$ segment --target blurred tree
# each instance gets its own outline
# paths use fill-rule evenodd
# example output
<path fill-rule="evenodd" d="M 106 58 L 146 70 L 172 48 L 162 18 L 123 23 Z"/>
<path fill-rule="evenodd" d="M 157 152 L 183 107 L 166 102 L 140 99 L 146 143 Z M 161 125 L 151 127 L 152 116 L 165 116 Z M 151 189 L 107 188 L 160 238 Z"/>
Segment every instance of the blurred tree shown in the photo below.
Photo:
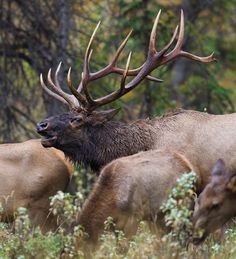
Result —
<path fill-rule="evenodd" d="M 197 54 L 205 55 L 214 51 L 218 60 L 218 64 L 204 65 L 191 62 L 185 59 L 180 59 L 152 73 L 156 76 L 165 80 L 160 84 L 144 81 L 139 87 L 110 106 L 120 106 L 124 108 L 120 116 L 123 120 L 159 114 L 170 108 L 181 107 L 219 113 L 229 112 L 234 110 L 233 102 L 236 98 L 233 90 L 236 80 L 234 69 L 236 62 L 236 50 L 234 46 L 236 22 L 235 18 L 236 0 L 225 1 L 221 0 L 209 0 L 205 1 L 189 0 L 132 0 L 93 0 L 89 1 L 79 0 L 37 0 L 29 1 L 17 0 L 0 0 L 0 103 L 0 141 L 14 141 L 35 136 L 35 122 L 40 120 L 47 115 L 59 113 L 64 109 L 61 104 L 44 94 L 42 99 L 42 91 L 39 85 L 38 77 L 41 72 L 45 77 L 50 66 L 54 69 L 61 60 L 64 64 L 61 75 L 61 80 L 64 88 L 65 73 L 69 65 L 73 66 L 72 75 L 74 81 L 78 82 L 81 73 L 84 53 L 90 36 L 98 20 L 102 20 L 102 25 L 95 39 L 93 46 L 94 51 L 91 61 L 91 70 L 96 71 L 107 64 L 122 40 L 132 27 L 134 31 L 120 59 L 119 66 L 124 66 L 129 50 L 133 52 L 131 63 L 132 68 L 138 67 L 144 62 L 152 24 L 156 14 L 160 8 L 163 10 L 158 30 L 157 48 L 160 49 L 169 39 L 179 19 L 180 8 L 184 8 L 186 29 L 184 49 Z M 96 97 L 105 94 L 119 87 L 119 76 L 109 76 L 91 84 L 90 89 L 91 94 Z"/>
<path fill-rule="evenodd" d="M 175 61 L 172 71 L 173 76 L 172 78 L 171 85 L 173 92 L 173 99 L 178 102 L 179 102 L 182 107 L 187 108 L 199 109 L 203 110 L 205 108 L 208 112 L 215 113 L 222 113 L 225 111 L 233 111 L 234 109 L 233 105 L 229 97 L 232 92 L 223 88 L 217 80 L 215 71 L 221 68 L 218 66 L 206 66 L 205 68 L 200 64 L 197 66 L 191 66 L 189 60 L 185 59 L 180 59 Z M 211 37 L 210 31 L 214 29 L 217 33 L 217 29 L 215 23 L 209 24 L 208 20 L 211 15 L 219 15 L 213 11 L 216 6 L 222 6 L 220 13 L 221 19 L 224 20 L 224 12 L 228 13 L 236 7 L 229 0 L 227 5 L 224 5 L 224 1 L 217 0 L 201 1 L 194 1 L 182 0 L 180 7 L 184 10 L 187 26 L 187 32 L 185 38 L 185 43 L 184 48 L 187 50 L 193 49 L 195 52 L 199 52 L 205 54 L 210 51 L 217 51 L 214 46 L 208 43 L 217 40 Z M 209 25 L 209 31 L 205 32 L 206 25 Z M 191 96 L 192 92 L 194 92 L 195 96 Z M 188 86 L 189 90 L 186 89 Z"/>
<path fill-rule="evenodd" d="M 38 89 L 38 75 L 41 73 L 46 74 L 49 68 L 54 66 L 61 60 L 67 63 L 73 51 L 67 52 L 69 36 L 71 25 L 71 8 L 73 1 L 66 1 L 62 0 L 56 1 L 48 1 L 44 0 L 27 2 L 22 0 L 13 0 L 11 1 L 1 0 L 1 39 L 0 44 L 1 66 L 0 84 L 1 90 L 1 103 L 4 108 L 0 110 L 1 124 L 1 134 L 5 140 L 13 140 L 20 137 L 22 130 L 30 137 L 34 135 L 35 116 L 34 112 L 38 104 L 42 104 Z M 61 106 L 54 100 L 43 94 L 44 104 L 47 114 L 54 114 L 63 110 Z"/>

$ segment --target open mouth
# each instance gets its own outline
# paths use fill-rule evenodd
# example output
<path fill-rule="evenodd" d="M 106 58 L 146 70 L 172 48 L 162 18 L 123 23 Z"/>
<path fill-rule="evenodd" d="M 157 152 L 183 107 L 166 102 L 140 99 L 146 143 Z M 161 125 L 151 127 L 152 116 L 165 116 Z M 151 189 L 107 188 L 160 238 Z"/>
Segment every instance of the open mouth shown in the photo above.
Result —
<path fill-rule="evenodd" d="M 46 130 L 43 128 L 42 130 L 38 125 L 37 127 L 37 133 L 41 135 L 41 144 L 45 147 L 51 147 L 55 145 L 57 139 L 57 135 L 54 133 L 55 134 L 51 134 Z"/>
<path fill-rule="evenodd" d="M 44 135 L 46 136 L 42 136 L 41 140 L 41 144 L 45 147 L 52 147 L 55 143 L 57 139 L 57 136 L 52 136 Z"/>

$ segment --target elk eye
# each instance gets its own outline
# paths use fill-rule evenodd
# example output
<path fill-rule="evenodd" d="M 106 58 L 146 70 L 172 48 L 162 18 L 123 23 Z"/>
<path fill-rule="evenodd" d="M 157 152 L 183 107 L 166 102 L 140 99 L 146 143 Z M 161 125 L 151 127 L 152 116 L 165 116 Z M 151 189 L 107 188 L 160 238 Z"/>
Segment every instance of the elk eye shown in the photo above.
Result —
<path fill-rule="evenodd" d="M 82 119 L 81 117 L 74 117 L 76 118 L 72 118 L 70 121 L 70 123 L 79 123 L 83 120 Z"/>
<path fill-rule="evenodd" d="M 70 119 L 69 125 L 70 124 L 72 128 L 78 128 L 82 126 L 83 125 L 83 121 L 81 117 L 77 117 Z"/>

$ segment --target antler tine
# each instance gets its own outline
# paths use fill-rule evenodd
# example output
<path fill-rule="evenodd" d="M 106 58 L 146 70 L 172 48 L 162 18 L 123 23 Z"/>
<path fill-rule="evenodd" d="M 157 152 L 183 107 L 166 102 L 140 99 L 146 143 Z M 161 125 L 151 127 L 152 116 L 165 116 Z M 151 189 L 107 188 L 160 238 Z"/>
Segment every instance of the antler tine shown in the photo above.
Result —
<path fill-rule="evenodd" d="M 58 79 L 58 75 L 61 68 L 62 61 L 61 60 L 56 70 L 54 79 L 57 86 L 61 89 L 61 87 Z"/>
<path fill-rule="evenodd" d="M 154 22 L 151 33 L 150 37 L 149 48 L 149 56 L 150 54 L 152 55 L 156 53 L 157 52 L 156 49 L 155 44 L 156 46 L 156 36 L 157 26 L 159 22 L 159 19 L 161 14 L 161 10 L 159 10 L 159 11 Z"/>
<path fill-rule="evenodd" d="M 89 62 L 90 62 L 93 51 L 91 48 L 93 42 L 97 31 L 101 23 L 101 21 L 99 21 L 94 30 L 91 37 L 90 38 L 85 54 L 84 60 L 84 64 L 83 71 L 81 77 L 81 81 L 77 89 L 78 94 L 79 93 L 81 93 L 86 90 L 85 89 L 88 81 L 93 79 L 90 79 L 91 75 L 89 70 Z M 89 95 L 90 102 L 92 100 Z M 86 95 L 88 95 L 88 92 L 86 91 L 87 92 Z"/>
<path fill-rule="evenodd" d="M 131 35 L 133 30 L 131 30 L 123 41 L 120 45 L 115 54 L 113 59 L 112 60 L 111 64 L 110 65 L 110 66 L 114 66 L 116 63 L 120 55 L 127 43 Z"/>
<path fill-rule="evenodd" d="M 136 76 L 138 74 L 145 64 L 145 62 L 143 65 L 135 69 L 132 69 L 127 72 L 127 76 Z M 145 77 L 147 78 L 146 79 L 151 81 L 160 83 L 164 81 L 160 79 L 149 75 Z M 123 75 L 124 71 L 125 70 L 117 67 L 114 68 L 114 73 L 116 73 L 122 75 Z"/>
<path fill-rule="evenodd" d="M 71 78 L 71 67 L 70 67 L 67 74 L 67 83 L 69 88 L 71 92 L 79 101 L 84 107 L 87 103 L 86 100 L 83 95 L 80 94 L 73 85 Z"/>
<path fill-rule="evenodd" d="M 159 52 L 158 53 L 159 56 L 163 56 L 169 49 L 173 43 L 177 35 L 179 26 L 177 25 L 175 30 L 173 34 L 171 39 L 167 45 Z"/>
<path fill-rule="evenodd" d="M 208 56 L 204 57 L 200 57 L 190 53 L 183 51 L 181 51 L 180 54 L 180 56 L 184 57 L 197 61 L 204 63 L 209 63 L 215 61 L 217 61 L 217 59 L 213 57 L 214 53 L 214 52 L 212 53 Z"/>
<path fill-rule="evenodd" d="M 48 81 L 51 86 L 57 94 L 66 100 L 70 106 L 70 107 L 74 107 L 75 105 L 74 100 L 72 98 L 74 97 L 64 92 L 63 91 L 57 84 L 56 86 L 52 80 L 51 75 L 51 67 L 48 72 Z"/>
<path fill-rule="evenodd" d="M 51 69 L 52 71 L 51 67 L 48 72 L 47 78 L 49 83 L 54 90 L 61 96 L 62 96 L 61 93 L 59 86 L 58 88 L 57 85 L 54 84 L 51 77 Z"/>
<path fill-rule="evenodd" d="M 101 23 L 101 21 L 99 21 L 96 26 L 91 36 L 86 50 L 85 57 L 88 57 L 89 56 L 89 52 L 90 52 L 93 41 L 95 37 L 97 31 Z"/>
<path fill-rule="evenodd" d="M 180 19 L 179 30 L 178 39 L 176 44 L 174 48 L 171 52 L 169 52 L 167 56 L 171 56 L 177 54 L 175 53 L 180 52 L 183 44 L 184 38 L 184 14 L 182 8 L 181 10 L 181 15 Z"/>
<path fill-rule="evenodd" d="M 45 84 L 44 82 L 42 72 L 40 75 L 40 80 L 41 86 L 45 91 L 46 92 L 51 96 L 63 103 L 67 105 L 68 107 L 69 105 L 69 103 L 67 101 L 57 94 L 56 94 L 49 89 Z"/>
<path fill-rule="evenodd" d="M 164 80 L 157 78 L 149 75 L 144 78 L 146 79 L 154 82 L 161 83 L 164 81 Z M 128 72 L 127 75 L 129 75 Z"/>
<path fill-rule="evenodd" d="M 176 46 L 173 51 L 178 50 L 180 50 L 182 47 L 184 40 L 184 14 L 182 8 L 181 10 L 181 16 L 180 21 L 179 32 L 178 39 L 176 45 Z"/>
<path fill-rule="evenodd" d="M 94 30 L 87 47 L 84 59 L 84 65 L 83 74 L 84 72 L 82 80 L 86 80 L 87 82 L 89 75 L 89 63 L 91 56 L 92 52 L 91 54 L 91 47 L 97 31 L 101 23 L 101 22 L 100 20 Z M 81 90 L 83 90 L 82 88 Z"/>
<path fill-rule="evenodd" d="M 204 63 L 207 63 L 212 62 L 217 60 L 213 57 L 214 52 L 208 56 L 204 57 L 200 57 L 195 55 L 188 52 L 182 51 L 181 49 L 183 45 L 184 39 L 184 13 L 182 9 L 181 10 L 181 15 L 180 22 L 178 39 L 175 47 L 172 51 L 167 54 L 165 60 L 163 60 L 162 64 L 167 63 L 168 61 L 173 59 L 179 56 L 184 57 L 197 61 Z"/>
<path fill-rule="evenodd" d="M 130 52 L 128 56 L 128 57 L 125 70 L 121 80 L 121 84 L 120 91 L 122 92 L 125 86 L 125 83 L 127 75 L 129 69 L 130 63 L 132 52 Z"/>
<path fill-rule="evenodd" d="M 81 93 L 82 91 L 82 86 L 83 86 L 82 82 L 83 76 L 83 71 L 81 74 L 81 81 L 77 89 L 77 92 Z M 90 62 L 93 51 L 93 49 L 91 49 L 88 57 L 88 64 Z"/>
<path fill-rule="evenodd" d="M 88 57 L 88 62 L 90 62 L 93 51 L 93 49 L 91 49 Z"/>

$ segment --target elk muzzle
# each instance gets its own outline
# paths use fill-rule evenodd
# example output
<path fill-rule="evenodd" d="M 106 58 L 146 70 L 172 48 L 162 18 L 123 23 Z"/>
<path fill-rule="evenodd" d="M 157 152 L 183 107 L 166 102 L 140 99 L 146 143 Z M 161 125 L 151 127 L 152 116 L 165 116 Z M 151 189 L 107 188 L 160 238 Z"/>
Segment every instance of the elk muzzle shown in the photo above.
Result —
<path fill-rule="evenodd" d="M 207 232 L 203 227 L 203 226 L 205 222 L 205 221 L 200 218 L 201 219 L 199 219 L 194 222 L 194 221 L 193 219 L 194 229 L 193 234 L 192 241 L 194 245 L 198 245 L 204 241 L 207 236 Z"/>
<path fill-rule="evenodd" d="M 49 122 L 45 121 L 43 121 L 37 124 L 37 133 L 38 133 L 42 136 L 41 140 L 41 144 L 45 147 L 51 147 L 55 146 L 56 141 L 57 139 L 57 135 L 51 131 L 49 126 L 50 126 Z"/>
<path fill-rule="evenodd" d="M 46 130 L 47 130 L 49 124 L 47 123 L 49 122 L 44 121 L 43 122 L 37 123 L 37 132 L 40 134 Z"/>

